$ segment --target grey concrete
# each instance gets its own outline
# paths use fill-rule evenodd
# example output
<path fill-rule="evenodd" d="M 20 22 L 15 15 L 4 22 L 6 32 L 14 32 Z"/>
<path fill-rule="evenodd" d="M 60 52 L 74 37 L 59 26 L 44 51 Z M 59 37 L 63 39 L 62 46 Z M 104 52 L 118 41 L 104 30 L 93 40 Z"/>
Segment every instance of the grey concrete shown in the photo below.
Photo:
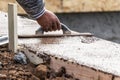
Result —
<path fill-rule="evenodd" d="M 32 44 L 31 41 L 30 39 L 25 39 L 18 42 L 24 42 L 21 44 L 25 44 L 25 46 L 33 50 L 38 52 L 36 53 L 41 53 L 41 52 L 45 53 L 49 55 L 52 55 L 61 59 L 62 58 L 69 61 L 70 62 L 78 63 L 78 64 L 87 66 L 97 70 L 103 71 L 108 73 L 112 73 L 114 75 L 120 76 L 120 44 L 115 43 L 110 41 L 105 40 L 94 37 L 86 37 L 80 36 L 82 37 L 73 37 L 55 38 L 49 38 L 35 39 L 31 39 L 33 40 L 32 42 L 37 42 L 34 44 Z M 28 42 L 30 43 L 25 43 Z M 94 80 L 96 80 L 95 78 Z M 89 74 L 89 71 L 88 72 Z"/>
<path fill-rule="evenodd" d="M 107 12 L 103 13 L 70 13 L 66 14 L 68 13 L 64 14 L 66 13 L 61 14 L 57 14 L 57 15 L 61 21 L 62 22 L 68 26 L 73 30 L 81 32 L 89 32 L 93 33 L 98 37 L 109 40 L 120 43 L 120 12 Z"/>

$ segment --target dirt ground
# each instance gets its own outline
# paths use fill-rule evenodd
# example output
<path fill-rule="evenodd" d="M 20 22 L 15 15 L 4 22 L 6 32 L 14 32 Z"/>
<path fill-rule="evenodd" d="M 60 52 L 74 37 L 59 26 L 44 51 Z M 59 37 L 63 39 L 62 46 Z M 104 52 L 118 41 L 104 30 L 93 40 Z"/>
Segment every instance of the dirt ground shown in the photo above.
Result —
<path fill-rule="evenodd" d="M 4 47 L 0 47 L 0 60 L 1 64 L 0 67 L 1 65 L 0 72 L 0 80 L 40 80 L 36 77 L 35 76 L 35 75 L 31 73 L 34 71 L 34 67 L 36 67 L 29 64 L 25 65 L 24 65 L 16 63 L 15 63 L 13 59 L 14 55 L 15 54 L 11 53 L 12 52 L 7 50 L 9 49 L 5 48 L 8 46 Z"/>
<path fill-rule="evenodd" d="M 31 64 L 28 60 L 28 64 L 27 65 L 16 63 L 13 58 L 15 54 L 8 50 L 7 46 L 4 46 L 0 47 L 0 80 L 75 80 L 72 78 L 68 78 L 64 76 L 56 76 L 55 73 L 48 71 L 48 69 L 47 65 L 44 64 L 36 65 Z"/>

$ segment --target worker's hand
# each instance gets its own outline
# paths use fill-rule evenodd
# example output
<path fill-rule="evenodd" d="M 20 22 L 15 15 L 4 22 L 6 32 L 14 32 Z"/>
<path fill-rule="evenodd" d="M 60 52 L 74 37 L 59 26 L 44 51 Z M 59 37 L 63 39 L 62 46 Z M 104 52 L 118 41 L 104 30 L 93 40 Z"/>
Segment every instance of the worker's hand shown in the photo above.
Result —
<path fill-rule="evenodd" d="M 44 14 L 39 18 L 38 17 L 37 21 L 41 26 L 43 30 L 47 32 L 47 31 L 51 31 L 60 30 L 61 28 L 60 22 L 56 15 L 50 11 L 46 10 Z"/>

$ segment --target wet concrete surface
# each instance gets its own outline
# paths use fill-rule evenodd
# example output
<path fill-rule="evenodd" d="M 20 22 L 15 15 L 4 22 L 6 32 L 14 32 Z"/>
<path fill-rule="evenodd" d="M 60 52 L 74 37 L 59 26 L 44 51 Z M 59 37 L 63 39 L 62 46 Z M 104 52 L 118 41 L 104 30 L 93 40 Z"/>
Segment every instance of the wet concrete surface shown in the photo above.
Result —
<path fill-rule="evenodd" d="M 120 76 L 120 62 L 119 64 L 120 56 L 120 45 L 112 42 L 101 39 L 94 37 L 85 37 L 82 36 L 78 37 L 71 37 L 55 38 L 50 38 L 34 39 L 28 39 L 20 41 L 18 42 L 23 43 L 28 47 L 38 52 L 44 52 L 51 55 L 61 58 L 63 58 L 71 62 L 74 62 L 79 64 L 86 65 L 93 68 L 100 70 Z M 34 40 L 36 41 L 33 41 Z"/>
<path fill-rule="evenodd" d="M 23 35 L 30 34 L 28 35 L 33 34 L 35 34 L 35 31 L 40 27 L 37 23 L 36 21 L 23 17 L 18 16 L 17 18 L 18 22 L 17 20 L 18 24 L 17 23 L 18 27 L 18 32 L 17 30 L 18 34 L 19 36 L 20 34 Z M 0 10 L 0 35 L 8 35 L 8 18 L 7 13 L 1 12 Z"/>
<path fill-rule="evenodd" d="M 103 71 L 118 75 L 120 76 L 120 62 L 119 64 L 120 58 L 120 44 L 119 44 L 112 42 L 101 39 L 100 39 L 93 37 L 92 38 L 88 37 L 84 37 L 80 36 L 82 37 L 71 37 L 55 38 L 33 39 L 27 39 L 19 40 L 19 44 L 24 44 L 29 47 L 39 52 L 45 52 L 48 54 L 56 56 L 60 58 L 63 58 L 73 62 L 92 67 L 96 69 L 103 70 Z M 24 18 L 18 17 L 19 22 L 18 25 L 18 34 L 35 34 L 35 29 L 36 31 L 39 27 L 39 26 L 35 21 Z M 0 35 L 6 35 L 7 33 L 7 15 L 3 14 L 2 13 L 2 17 L 0 21 Z M 101 34 L 101 32 L 107 32 L 105 31 L 98 31 L 99 34 Z M 96 31 L 100 29 L 98 28 L 94 28 Z M 119 28 L 117 28 L 117 29 L 119 33 Z M 116 37 L 118 35 L 117 33 Z M 88 22 L 90 21 L 89 19 Z M 83 17 L 82 19 L 84 19 Z M 82 30 L 81 28 L 80 30 Z M 108 31 L 109 33 L 109 30 Z"/>

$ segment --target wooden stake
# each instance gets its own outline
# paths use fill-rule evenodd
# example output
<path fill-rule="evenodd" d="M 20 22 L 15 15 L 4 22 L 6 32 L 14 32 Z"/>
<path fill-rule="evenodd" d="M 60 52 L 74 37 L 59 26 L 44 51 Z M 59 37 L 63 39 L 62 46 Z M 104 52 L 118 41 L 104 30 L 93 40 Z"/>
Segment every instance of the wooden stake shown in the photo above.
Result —
<path fill-rule="evenodd" d="M 8 24 L 9 38 L 9 50 L 12 50 L 15 54 L 17 51 L 17 42 L 18 38 L 17 33 L 17 5 L 12 3 L 9 3 L 8 6 Z"/>

